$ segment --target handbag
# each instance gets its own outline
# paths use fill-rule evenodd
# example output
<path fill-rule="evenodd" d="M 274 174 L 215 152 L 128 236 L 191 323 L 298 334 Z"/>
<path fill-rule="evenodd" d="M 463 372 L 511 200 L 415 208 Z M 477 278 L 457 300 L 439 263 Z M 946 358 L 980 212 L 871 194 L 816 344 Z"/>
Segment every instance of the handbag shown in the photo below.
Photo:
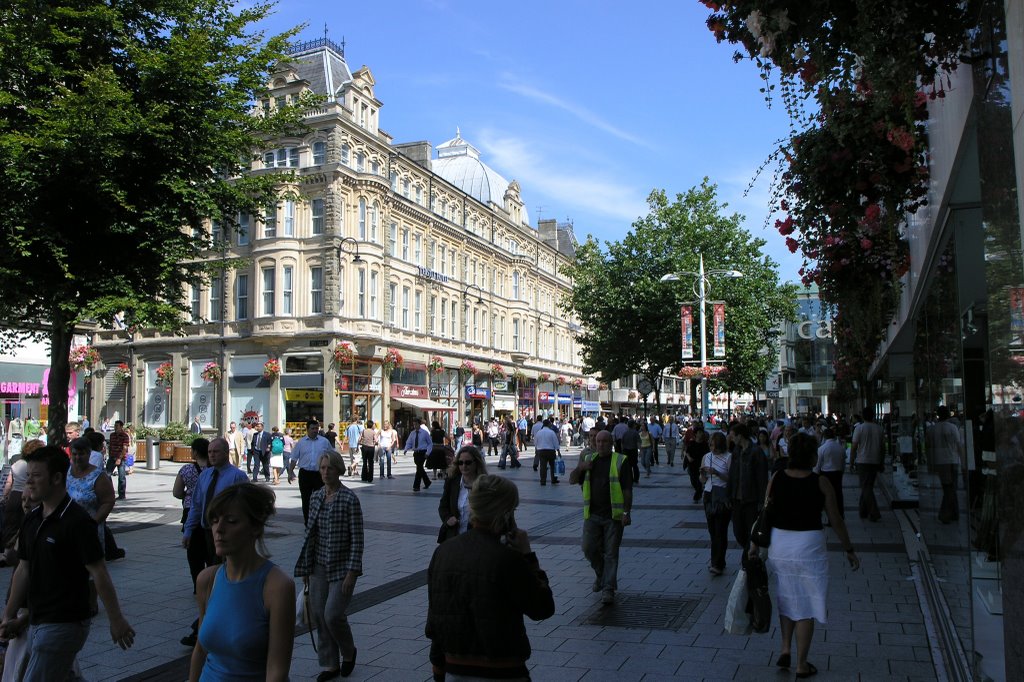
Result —
<path fill-rule="evenodd" d="M 749 635 L 753 629 L 747 612 L 748 592 L 747 571 L 739 570 L 732 587 L 726 607 L 724 623 L 724 627 L 727 633 L 739 635 Z"/>
<path fill-rule="evenodd" d="M 559 454 L 555 461 L 553 466 L 554 472 L 556 476 L 564 476 L 565 474 L 566 468 L 564 460 Z"/>
<path fill-rule="evenodd" d="M 296 606 L 295 610 L 296 616 L 296 628 L 306 627 L 309 632 L 314 651 L 317 652 L 317 645 L 313 634 L 314 626 L 312 622 L 312 614 L 309 602 L 309 587 L 307 583 L 301 592 L 297 592 L 296 597 Z"/>
<path fill-rule="evenodd" d="M 711 515 L 718 515 L 728 512 L 730 508 L 728 496 L 728 492 L 725 486 L 716 486 L 712 485 L 708 507 L 708 513 Z"/>
<path fill-rule="evenodd" d="M 751 529 L 750 540 L 759 547 L 766 548 L 770 546 L 771 542 L 771 531 L 772 529 L 770 516 L 771 512 L 772 500 L 770 494 L 774 475 L 767 486 L 765 501 Z"/>
<path fill-rule="evenodd" d="M 747 592 L 750 602 L 750 622 L 754 632 L 761 634 L 766 633 L 771 629 L 772 607 L 768 586 L 768 578 L 766 566 L 763 560 L 759 557 L 748 560 L 746 572 Z"/>

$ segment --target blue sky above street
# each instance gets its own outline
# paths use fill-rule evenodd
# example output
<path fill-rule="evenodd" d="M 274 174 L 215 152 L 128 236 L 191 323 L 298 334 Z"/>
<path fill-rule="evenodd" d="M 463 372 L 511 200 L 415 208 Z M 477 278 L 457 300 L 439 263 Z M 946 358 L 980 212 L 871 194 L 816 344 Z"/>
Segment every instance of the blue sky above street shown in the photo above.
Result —
<path fill-rule="evenodd" d="M 710 177 L 731 211 L 745 215 L 745 229 L 769 242 L 765 250 L 780 264 L 780 278 L 795 281 L 800 263 L 771 226 L 762 227 L 769 212 L 769 176 L 761 178 L 747 197 L 743 193 L 757 170 L 789 128 L 782 106 L 766 107 L 757 68 L 750 62 L 733 63 L 733 46 L 717 44 L 704 23 L 708 10 L 695 0 L 626 3 L 586 0 L 521 1 L 513 4 L 442 0 L 398 0 L 375 4 L 328 3 L 309 0 L 283 0 L 266 28 L 274 31 L 305 23 L 300 39 L 322 38 L 326 24 L 329 38 L 345 42 L 346 59 L 353 71 L 366 64 L 376 79 L 376 95 L 383 103 L 380 124 L 398 143 L 425 140 L 435 145 L 454 137 L 456 130 L 481 151 L 481 159 L 509 180 L 518 179 L 533 224 L 540 217 L 571 221 L 580 240 L 590 233 L 601 240 L 620 240 L 638 217 L 647 214 L 646 197 L 653 188 L 664 188 L 672 197 Z"/>

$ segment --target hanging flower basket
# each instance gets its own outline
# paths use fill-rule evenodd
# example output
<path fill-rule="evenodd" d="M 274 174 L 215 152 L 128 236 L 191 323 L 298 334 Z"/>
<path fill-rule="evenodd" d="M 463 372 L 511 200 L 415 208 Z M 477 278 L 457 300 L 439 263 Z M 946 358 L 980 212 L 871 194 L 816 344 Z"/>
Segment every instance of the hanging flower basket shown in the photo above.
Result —
<path fill-rule="evenodd" d="M 544 373 L 540 373 L 538 378 L 540 382 L 546 382 L 550 380 L 551 376 L 549 373 L 543 372 Z"/>
<path fill-rule="evenodd" d="M 497 363 L 491 364 L 490 371 L 491 377 L 495 379 L 504 379 L 508 376 L 503 366 Z"/>
<path fill-rule="evenodd" d="M 204 367 L 200 375 L 203 380 L 208 383 L 218 383 L 222 378 L 225 370 L 215 362 L 209 362 Z"/>
<path fill-rule="evenodd" d="M 70 351 L 69 360 L 72 371 L 78 371 L 83 369 L 90 372 L 94 367 L 100 363 L 100 355 L 94 346 L 79 346 L 74 348 Z"/>
<path fill-rule="evenodd" d="M 459 375 L 462 380 L 475 376 L 477 372 L 476 366 L 471 361 L 463 360 L 459 367 Z"/>
<path fill-rule="evenodd" d="M 273 358 L 265 362 L 263 369 L 263 377 L 272 381 L 277 379 L 281 374 L 281 369 L 280 360 Z"/>
<path fill-rule="evenodd" d="M 385 374 L 389 374 L 395 369 L 404 365 L 404 358 L 398 350 L 390 346 L 386 351 L 382 360 L 382 368 Z"/>
<path fill-rule="evenodd" d="M 172 361 L 165 361 L 159 365 L 156 371 L 156 381 L 158 385 L 164 387 L 165 391 L 169 393 L 173 384 L 174 378 L 174 369 Z"/>
<path fill-rule="evenodd" d="M 712 378 L 722 376 L 728 371 L 726 366 L 722 365 L 712 365 L 704 368 L 693 366 L 684 366 L 678 371 L 678 376 L 682 378 Z"/>
<path fill-rule="evenodd" d="M 355 357 L 355 350 L 352 344 L 346 340 L 338 343 L 332 352 L 332 362 L 335 369 L 339 370 L 346 365 L 353 364 Z"/>
<path fill-rule="evenodd" d="M 130 376 L 130 369 L 127 363 L 120 363 L 113 369 L 112 378 L 115 383 L 128 383 Z"/>
<path fill-rule="evenodd" d="M 576 378 L 572 380 L 571 384 L 574 389 L 579 390 L 584 387 L 584 382 L 582 378 Z"/>
<path fill-rule="evenodd" d="M 631 401 L 636 401 L 638 398 L 638 393 L 635 391 L 630 391 L 628 395 L 628 400 Z"/>
<path fill-rule="evenodd" d="M 518 369 L 513 370 L 512 375 L 511 374 L 513 380 L 520 384 L 524 383 L 528 380 L 526 374 L 522 370 L 517 368 Z"/>
<path fill-rule="evenodd" d="M 443 360 L 440 356 L 434 355 L 430 359 L 427 365 L 428 372 L 439 376 L 444 370 L 444 365 Z"/>
<path fill-rule="evenodd" d="M 555 380 L 555 384 L 558 386 L 565 385 L 567 382 L 566 376 L 558 375 Z"/>

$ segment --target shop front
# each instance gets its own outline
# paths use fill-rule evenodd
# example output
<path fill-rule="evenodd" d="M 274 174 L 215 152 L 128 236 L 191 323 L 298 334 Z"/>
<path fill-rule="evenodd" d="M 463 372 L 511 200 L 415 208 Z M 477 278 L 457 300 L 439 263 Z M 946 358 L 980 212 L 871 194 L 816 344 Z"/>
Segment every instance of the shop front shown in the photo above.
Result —
<path fill-rule="evenodd" d="M 357 358 L 353 363 L 345 365 L 339 371 L 335 391 L 339 398 L 338 428 L 339 434 L 353 419 L 382 421 L 384 416 L 382 369 L 379 363 Z"/>
<path fill-rule="evenodd" d="M 486 379 L 470 382 L 465 386 L 466 406 L 466 417 L 471 423 L 482 422 L 490 418 L 490 410 L 491 390 Z"/>
<path fill-rule="evenodd" d="M 293 435 L 305 434 L 306 422 L 314 418 L 326 427 L 324 408 L 324 356 L 318 352 L 303 352 L 285 355 L 283 359 L 283 373 L 280 379 L 283 393 L 284 413 L 283 428 L 291 429 Z"/>
<path fill-rule="evenodd" d="M 516 394 L 511 391 L 513 390 L 512 381 L 496 379 L 492 381 L 492 416 L 499 417 L 510 416 L 514 417 L 516 408 L 517 399 Z"/>
<path fill-rule="evenodd" d="M 259 422 L 263 422 L 268 430 L 274 425 L 266 423 L 270 416 L 271 385 L 269 380 L 263 376 L 263 367 L 268 358 L 264 355 L 232 356 L 228 364 L 228 388 L 229 394 L 228 421 L 235 421 L 242 425 L 252 426 Z"/>
<path fill-rule="evenodd" d="M 536 382 L 532 380 L 520 382 L 518 393 L 519 416 L 532 419 L 536 412 L 535 400 L 537 387 Z"/>
<path fill-rule="evenodd" d="M 540 391 L 538 398 L 538 404 L 541 415 L 545 417 L 554 416 L 567 417 L 569 407 L 572 403 L 572 396 L 567 393 L 557 393 L 545 391 Z"/>
<path fill-rule="evenodd" d="M 429 376 L 429 395 L 430 399 L 443 406 L 443 411 L 439 411 L 438 418 L 444 428 L 450 432 L 454 431 L 458 417 L 458 411 L 460 395 L 460 386 L 458 370 L 447 369 L 439 374 Z"/>
<path fill-rule="evenodd" d="M 430 390 L 427 386 L 393 383 L 390 387 L 391 404 L 393 420 L 396 425 L 401 424 L 406 430 L 410 427 L 412 419 L 418 418 L 424 421 L 428 426 L 436 421 L 448 430 L 446 424 L 450 424 L 453 417 L 457 412 L 457 406 L 453 406 L 433 400 L 430 396 Z"/>

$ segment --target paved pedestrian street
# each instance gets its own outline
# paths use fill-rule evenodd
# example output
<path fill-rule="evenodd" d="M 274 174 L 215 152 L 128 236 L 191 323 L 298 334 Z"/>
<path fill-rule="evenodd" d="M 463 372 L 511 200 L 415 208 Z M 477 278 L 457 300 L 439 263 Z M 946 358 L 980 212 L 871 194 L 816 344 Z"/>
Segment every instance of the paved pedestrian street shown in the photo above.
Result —
<path fill-rule="evenodd" d="M 794 679 L 773 665 L 780 644 L 777 623 L 767 635 L 734 636 L 723 632 L 724 609 L 740 557 L 739 548 L 730 547 L 726 576 L 712 577 L 706 569 L 710 546 L 701 505 L 691 503 L 692 493 L 684 468 L 661 465 L 634 490 L 633 525 L 627 528 L 622 545 L 617 604 L 603 608 L 590 588 L 594 576 L 579 548 L 582 525 L 581 491 L 564 477 L 562 484 L 540 487 L 528 451 L 522 469 L 499 472 L 519 485 L 518 525 L 529 532 L 532 546 L 550 579 L 556 602 L 556 615 L 541 623 L 526 622 L 533 650 L 529 663 L 533 680 L 567 682 L 578 680 L 771 680 Z M 122 652 L 111 643 L 102 606 L 79 661 L 86 680 L 185 680 L 190 650 L 178 643 L 196 614 L 184 550 L 180 547 L 180 503 L 170 495 L 178 465 L 165 462 L 155 472 L 138 467 L 128 481 L 128 501 L 118 503 L 110 523 L 128 558 L 108 564 L 126 616 L 137 632 L 134 648 Z M 423 634 L 427 608 L 426 573 L 440 523 L 436 509 L 443 481 L 436 481 L 427 491 L 412 492 L 412 456 L 405 456 L 397 466 L 396 479 L 345 483 L 358 493 L 367 528 L 363 570 L 350 611 L 359 658 L 351 680 L 430 680 L 429 643 Z M 830 538 L 829 624 L 816 627 L 809 660 L 817 666 L 820 680 L 937 680 L 925 619 L 920 609 L 916 582 L 897 517 L 886 511 L 880 524 L 861 521 L 848 506 L 850 533 L 863 563 L 860 572 L 850 573 L 833 533 Z M 298 485 L 277 485 L 278 511 L 266 538 L 273 560 L 291 574 L 303 536 Z M 291 679 L 312 680 L 319 671 L 309 633 L 296 634 Z M 846 499 L 856 504 L 855 477 L 846 476 Z M 569 469 L 576 465 L 575 447 L 566 461 Z M 496 473 L 496 458 L 487 458 L 491 473 Z"/>

